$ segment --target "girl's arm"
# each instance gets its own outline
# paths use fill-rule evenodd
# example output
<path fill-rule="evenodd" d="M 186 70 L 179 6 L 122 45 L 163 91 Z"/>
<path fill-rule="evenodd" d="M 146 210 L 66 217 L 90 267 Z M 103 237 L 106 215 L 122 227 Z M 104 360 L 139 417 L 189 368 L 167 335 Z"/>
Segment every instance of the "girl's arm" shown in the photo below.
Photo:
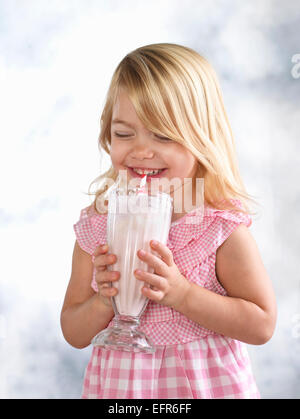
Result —
<path fill-rule="evenodd" d="M 92 339 L 96 334 L 107 326 L 114 314 L 113 309 L 107 305 L 103 303 L 98 294 L 91 288 L 91 284 L 93 269 L 92 256 L 81 249 L 76 240 L 74 248 L 72 263 L 72 272 L 61 313 L 61 326 L 63 334 L 68 343 L 77 348 L 83 348 L 89 345 Z"/>
<path fill-rule="evenodd" d="M 177 310 L 202 326 L 215 332 L 250 344 L 264 344 L 270 339 L 275 329 L 276 317 L 276 306 L 275 297 L 271 283 L 262 261 L 255 241 L 245 225 L 240 225 L 218 249 L 216 256 L 216 274 L 219 281 L 227 292 L 227 296 L 220 295 L 192 283 Z"/>

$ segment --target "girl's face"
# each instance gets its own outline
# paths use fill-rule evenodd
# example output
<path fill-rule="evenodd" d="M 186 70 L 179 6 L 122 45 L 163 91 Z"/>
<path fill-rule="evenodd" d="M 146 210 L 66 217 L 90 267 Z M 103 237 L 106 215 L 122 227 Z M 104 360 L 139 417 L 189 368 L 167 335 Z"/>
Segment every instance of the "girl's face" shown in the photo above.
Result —
<path fill-rule="evenodd" d="M 112 163 L 116 171 L 123 170 L 127 170 L 128 181 L 134 177 L 142 177 L 142 170 L 160 170 L 159 174 L 154 174 L 152 178 L 162 177 L 170 179 L 177 177 L 181 179 L 188 178 L 194 178 L 197 170 L 197 160 L 189 150 L 182 145 L 165 137 L 157 135 L 149 131 L 144 127 L 139 119 L 133 106 L 126 92 L 122 90 L 118 96 L 113 109 L 111 128 L 111 157 Z M 148 175 L 148 180 L 152 176 Z"/>

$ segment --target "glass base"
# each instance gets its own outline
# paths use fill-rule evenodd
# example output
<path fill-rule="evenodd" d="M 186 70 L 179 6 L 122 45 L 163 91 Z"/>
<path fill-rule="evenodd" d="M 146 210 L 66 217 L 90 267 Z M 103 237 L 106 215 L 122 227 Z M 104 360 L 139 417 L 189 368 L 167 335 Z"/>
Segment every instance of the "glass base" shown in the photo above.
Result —
<path fill-rule="evenodd" d="M 139 319 L 135 317 L 118 315 L 114 318 L 112 326 L 102 331 L 94 337 L 91 343 L 95 346 L 107 349 L 124 350 L 124 351 L 139 352 L 151 353 L 155 352 L 155 348 L 150 339 L 145 333 L 138 329 L 139 323 Z"/>

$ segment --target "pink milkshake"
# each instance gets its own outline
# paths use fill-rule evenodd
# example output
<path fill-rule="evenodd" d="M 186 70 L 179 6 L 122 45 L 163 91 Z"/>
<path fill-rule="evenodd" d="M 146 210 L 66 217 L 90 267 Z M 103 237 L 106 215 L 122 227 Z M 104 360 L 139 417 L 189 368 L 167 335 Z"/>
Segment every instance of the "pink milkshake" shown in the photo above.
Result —
<path fill-rule="evenodd" d="M 144 284 L 136 279 L 134 273 L 135 268 L 153 273 L 153 269 L 138 258 L 137 251 L 141 249 L 156 254 L 150 247 L 150 240 L 156 240 L 166 244 L 170 228 L 172 212 L 172 199 L 167 193 L 157 192 L 152 195 L 137 188 L 128 191 L 121 189 L 115 189 L 110 193 L 109 200 L 107 222 L 107 241 L 112 254 L 117 254 L 117 262 L 110 269 L 121 272 L 120 280 L 113 285 L 118 288 L 118 294 L 112 300 L 115 313 L 114 325 L 101 332 L 91 342 L 96 346 L 134 351 L 153 352 L 155 349 L 145 334 L 138 329 L 139 320 L 149 300 L 140 292 Z"/>

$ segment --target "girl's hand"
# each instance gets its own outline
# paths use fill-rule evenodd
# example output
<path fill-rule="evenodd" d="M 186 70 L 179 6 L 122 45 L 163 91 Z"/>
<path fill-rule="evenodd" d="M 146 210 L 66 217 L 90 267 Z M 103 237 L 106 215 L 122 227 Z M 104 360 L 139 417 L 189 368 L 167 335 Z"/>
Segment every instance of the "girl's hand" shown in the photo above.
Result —
<path fill-rule="evenodd" d="M 159 256 L 154 255 L 151 253 L 140 250 L 137 253 L 138 257 L 150 267 L 154 268 L 154 273 L 150 273 L 138 270 L 133 271 L 137 279 L 149 284 L 151 288 L 146 286 L 142 288 L 142 293 L 151 300 L 152 300 L 163 305 L 171 307 L 179 311 L 179 308 L 183 303 L 190 288 L 191 284 L 180 272 L 177 266 L 174 262 L 172 253 L 168 247 L 159 242 L 150 241 L 151 248 L 159 254 Z"/>
<path fill-rule="evenodd" d="M 112 287 L 110 283 L 119 280 L 120 276 L 120 272 L 116 271 L 107 271 L 107 265 L 111 265 L 117 262 L 117 256 L 113 254 L 107 254 L 108 250 L 108 245 L 101 245 L 95 250 L 94 255 L 95 256 L 94 263 L 96 270 L 95 280 L 96 280 L 98 287 L 98 294 L 102 302 L 107 306 L 112 307 L 111 301 L 110 297 L 115 296 L 118 292 L 118 288 Z"/>

